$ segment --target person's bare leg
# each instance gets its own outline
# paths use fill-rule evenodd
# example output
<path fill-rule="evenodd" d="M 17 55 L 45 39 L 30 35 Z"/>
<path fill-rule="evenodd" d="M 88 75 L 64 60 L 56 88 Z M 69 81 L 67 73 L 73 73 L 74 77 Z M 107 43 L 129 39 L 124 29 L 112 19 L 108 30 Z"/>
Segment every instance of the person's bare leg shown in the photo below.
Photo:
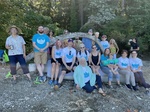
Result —
<path fill-rule="evenodd" d="M 52 63 L 51 72 L 51 80 L 53 80 L 55 72 L 56 66 L 56 64 L 54 63 Z"/>
<path fill-rule="evenodd" d="M 61 84 L 66 73 L 66 71 L 62 71 L 62 72 L 59 78 L 58 83 Z"/>
<path fill-rule="evenodd" d="M 59 66 L 60 66 L 57 62 L 55 72 L 55 80 L 57 80 L 59 72 Z"/>
<path fill-rule="evenodd" d="M 27 73 L 26 75 L 29 79 L 30 81 L 31 79 L 30 73 Z"/>
<path fill-rule="evenodd" d="M 36 64 L 37 68 L 38 71 L 40 76 L 43 76 L 43 72 L 42 67 L 40 64 Z"/>

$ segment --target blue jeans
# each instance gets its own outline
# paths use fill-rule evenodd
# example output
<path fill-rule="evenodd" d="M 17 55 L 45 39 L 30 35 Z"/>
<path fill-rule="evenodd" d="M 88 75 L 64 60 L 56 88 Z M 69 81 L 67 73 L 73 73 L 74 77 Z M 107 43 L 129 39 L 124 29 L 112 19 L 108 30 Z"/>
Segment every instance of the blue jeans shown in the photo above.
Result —
<path fill-rule="evenodd" d="M 87 93 L 90 93 L 95 89 L 97 88 L 95 86 L 91 86 L 90 83 L 90 81 L 89 81 L 84 85 L 86 86 L 82 87 L 85 91 L 86 90 Z M 102 88 L 102 85 L 101 76 L 96 75 L 96 83 L 98 86 L 98 88 Z"/>
<path fill-rule="evenodd" d="M 22 54 L 21 55 L 17 55 L 9 56 L 10 63 L 9 61 L 10 65 L 11 73 L 12 75 L 16 75 L 16 66 L 17 62 L 19 62 L 23 71 L 24 75 L 25 74 L 29 73 L 28 67 L 26 62 Z"/>
<path fill-rule="evenodd" d="M 102 72 L 103 72 L 108 75 L 108 81 L 112 81 L 113 75 L 112 71 L 111 70 L 111 69 L 106 66 L 101 66 L 101 68 Z"/>

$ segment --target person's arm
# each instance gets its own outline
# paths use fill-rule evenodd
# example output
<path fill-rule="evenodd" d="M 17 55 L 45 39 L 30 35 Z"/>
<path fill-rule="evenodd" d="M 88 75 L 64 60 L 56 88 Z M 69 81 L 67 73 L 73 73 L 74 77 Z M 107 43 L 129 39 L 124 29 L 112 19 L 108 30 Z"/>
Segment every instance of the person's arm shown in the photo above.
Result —
<path fill-rule="evenodd" d="M 34 48 L 40 51 L 40 50 L 39 46 L 38 48 L 35 42 L 32 43 L 32 44 Z"/>
<path fill-rule="evenodd" d="M 23 49 L 23 55 L 25 59 L 26 57 L 26 49 L 25 44 L 22 45 Z"/>
<path fill-rule="evenodd" d="M 54 47 L 56 46 L 53 46 L 52 49 L 52 57 L 55 62 L 57 62 L 57 59 L 56 61 L 54 54 L 55 56 L 55 48 Z"/>
<path fill-rule="evenodd" d="M 9 46 L 9 42 L 7 37 L 6 41 L 5 46 L 6 49 L 10 50 L 12 48 Z"/>
<path fill-rule="evenodd" d="M 47 42 L 45 47 L 42 49 L 41 48 L 42 51 L 46 50 L 49 46 L 49 42 Z"/>
<path fill-rule="evenodd" d="M 101 64 L 100 63 L 100 61 L 101 55 L 99 51 L 98 56 L 98 61 L 97 65 Z"/>
<path fill-rule="evenodd" d="M 75 55 L 73 57 L 72 66 L 71 64 L 71 68 L 72 70 L 74 63 L 75 65 L 76 57 L 76 50 L 73 55 Z"/>

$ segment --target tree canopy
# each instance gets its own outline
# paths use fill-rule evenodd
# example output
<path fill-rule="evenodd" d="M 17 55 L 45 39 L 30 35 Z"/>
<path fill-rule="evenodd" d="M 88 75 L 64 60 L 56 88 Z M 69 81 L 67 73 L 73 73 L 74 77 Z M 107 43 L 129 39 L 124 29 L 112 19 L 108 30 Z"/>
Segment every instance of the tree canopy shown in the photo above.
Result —
<path fill-rule="evenodd" d="M 33 34 L 36 33 L 37 27 L 40 25 L 47 26 L 55 32 L 55 35 L 58 35 L 62 33 L 63 29 L 67 29 L 72 32 L 76 32 L 81 31 L 87 32 L 88 29 L 91 28 L 95 31 L 99 31 L 101 35 L 104 34 L 108 35 L 108 39 L 113 38 L 122 44 L 123 42 L 125 46 L 129 38 L 138 37 L 140 45 L 143 51 L 150 49 L 150 32 L 149 34 L 150 26 L 150 20 L 149 22 L 150 14 L 150 4 L 149 0 L 142 0 L 144 1 L 138 0 L 0 0 L 0 26 L 1 24 L 0 31 L 0 49 L 4 49 L 5 41 L 8 35 L 6 32 L 6 28 L 11 25 L 16 25 L 22 29 L 24 37 L 27 43 L 27 44 L 31 45 L 31 39 Z M 30 51 L 32 46 L 29 46 L 28 50 Z"/>

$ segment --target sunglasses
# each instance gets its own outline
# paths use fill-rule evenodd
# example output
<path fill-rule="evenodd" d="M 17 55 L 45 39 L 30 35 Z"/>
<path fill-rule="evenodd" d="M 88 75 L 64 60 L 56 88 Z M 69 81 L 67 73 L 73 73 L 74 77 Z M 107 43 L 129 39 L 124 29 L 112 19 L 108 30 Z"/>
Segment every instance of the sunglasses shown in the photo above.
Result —
<path fill-rule="evenodd" d="M 81 49 L 84 48 L 86 47 L 81 47 Z"/>

